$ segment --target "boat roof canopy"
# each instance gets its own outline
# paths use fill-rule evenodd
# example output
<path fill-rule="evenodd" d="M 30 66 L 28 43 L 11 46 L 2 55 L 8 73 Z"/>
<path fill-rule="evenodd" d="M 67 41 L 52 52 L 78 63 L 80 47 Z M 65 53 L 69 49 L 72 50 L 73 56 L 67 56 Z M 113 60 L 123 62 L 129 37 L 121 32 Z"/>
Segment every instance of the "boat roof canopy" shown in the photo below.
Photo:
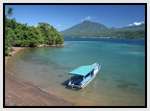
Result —
<path fill-rule="evenodd" d="M 81 66 L 77 68 L 70 72 L 69 73 L 69 74 L 74 75 L 85 76 L 93 70 L 95 68 L 91 65 L 86 65 L 88 66 Z"/>

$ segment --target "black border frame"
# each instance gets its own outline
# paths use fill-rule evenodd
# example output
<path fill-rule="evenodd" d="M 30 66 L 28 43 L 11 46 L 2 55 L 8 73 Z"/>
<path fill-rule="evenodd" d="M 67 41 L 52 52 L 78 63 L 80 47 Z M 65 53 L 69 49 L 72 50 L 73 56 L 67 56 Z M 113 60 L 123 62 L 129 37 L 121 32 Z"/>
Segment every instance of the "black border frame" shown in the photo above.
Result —
<path fill-rule="evenodd" d="M 3 108 L 147 108 L 147 3 L 3 3 Z M 143 5 L 145 8 L 145 105 L 143 106 L 6 106 L 5 103 L 5 6 L 8 5 L 67 5 L 65 6 L 70 5 Z"/>

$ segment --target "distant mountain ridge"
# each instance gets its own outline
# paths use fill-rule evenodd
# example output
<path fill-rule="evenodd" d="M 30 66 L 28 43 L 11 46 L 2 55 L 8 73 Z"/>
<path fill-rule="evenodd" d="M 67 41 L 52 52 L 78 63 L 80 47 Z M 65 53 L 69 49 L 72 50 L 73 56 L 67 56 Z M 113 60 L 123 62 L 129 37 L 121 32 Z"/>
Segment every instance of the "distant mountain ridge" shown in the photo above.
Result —
<path fill-rule="evenodd" d="M 120 28 L 109 28 L 102 24 L 90 21 L 86 21 L 88 20 L 84 21 L 76 25 L 72 26 L 72 27 L 61 32 L 64 36 L 73 36 L 80 37 L 84 36 L 89 37 L 95 36 L 93 37 L 104 37 L 121 38 L 129 38 L 133 39 L 138 38 L 144 38 L 145 36 L 145 24 L 143 24 L 136 26 L 128 26 Z"/>

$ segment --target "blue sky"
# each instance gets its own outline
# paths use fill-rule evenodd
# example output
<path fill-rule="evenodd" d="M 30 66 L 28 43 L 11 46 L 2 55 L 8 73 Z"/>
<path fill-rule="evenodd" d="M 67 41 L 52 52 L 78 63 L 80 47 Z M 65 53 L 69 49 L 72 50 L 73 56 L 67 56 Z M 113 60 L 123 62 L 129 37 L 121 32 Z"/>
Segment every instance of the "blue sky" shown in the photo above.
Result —
<path fill-rule="evenodd" d="M 107 26 L 108 27 L 121 27 L 131 25 L 137 25 L 144 21 L 145 12 L 144 7 L 143 5 L 10 5 L 8 6 L 13 8 L 13 13 L 12 18 L 14 18 L 19 22 L 23 23 L 27 23 L 29 25 L 36 25 L 40 22 L 46 22 L 52 25 L 60 31 L 64 30 L 72 26 L 85 20 L 89 20 L 101 23 Z"/>

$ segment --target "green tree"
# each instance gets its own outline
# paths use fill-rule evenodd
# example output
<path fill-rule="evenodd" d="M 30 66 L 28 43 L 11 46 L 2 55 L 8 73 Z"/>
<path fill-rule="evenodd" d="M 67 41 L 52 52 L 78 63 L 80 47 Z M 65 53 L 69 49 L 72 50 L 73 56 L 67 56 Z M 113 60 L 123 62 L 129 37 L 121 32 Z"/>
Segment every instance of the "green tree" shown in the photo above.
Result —
<path fill-rule="evenodd" d="M 52 26 L 46 23 L 39 23 L 37 27 L 31 26 L 26 25 L 28 24 L 23 24 L 16 22 L 16 20 L 15 19 L 11 19 L 6 17 L 5 20 L 6 23 L 5 28 L 5 55 L 8 55 L 10 51 L 12 46 L 25 47 L 36 47 L 40 45 L 41 44 L 53 45 L 58 44 L 62 44 L 63 42 L 63 38 L 57 30 Z"/>
<path fill-rule="evenodd" d="M 44 44 L 53 45 L 57 44 L 56 40 L 60 39 L 59 38 L 63 39 L 63 38 L 56 29 L 52 26 L 46 23 L 39 23 L 37 28 L 41 31 L 41 34 L 44 40 Z"/>

